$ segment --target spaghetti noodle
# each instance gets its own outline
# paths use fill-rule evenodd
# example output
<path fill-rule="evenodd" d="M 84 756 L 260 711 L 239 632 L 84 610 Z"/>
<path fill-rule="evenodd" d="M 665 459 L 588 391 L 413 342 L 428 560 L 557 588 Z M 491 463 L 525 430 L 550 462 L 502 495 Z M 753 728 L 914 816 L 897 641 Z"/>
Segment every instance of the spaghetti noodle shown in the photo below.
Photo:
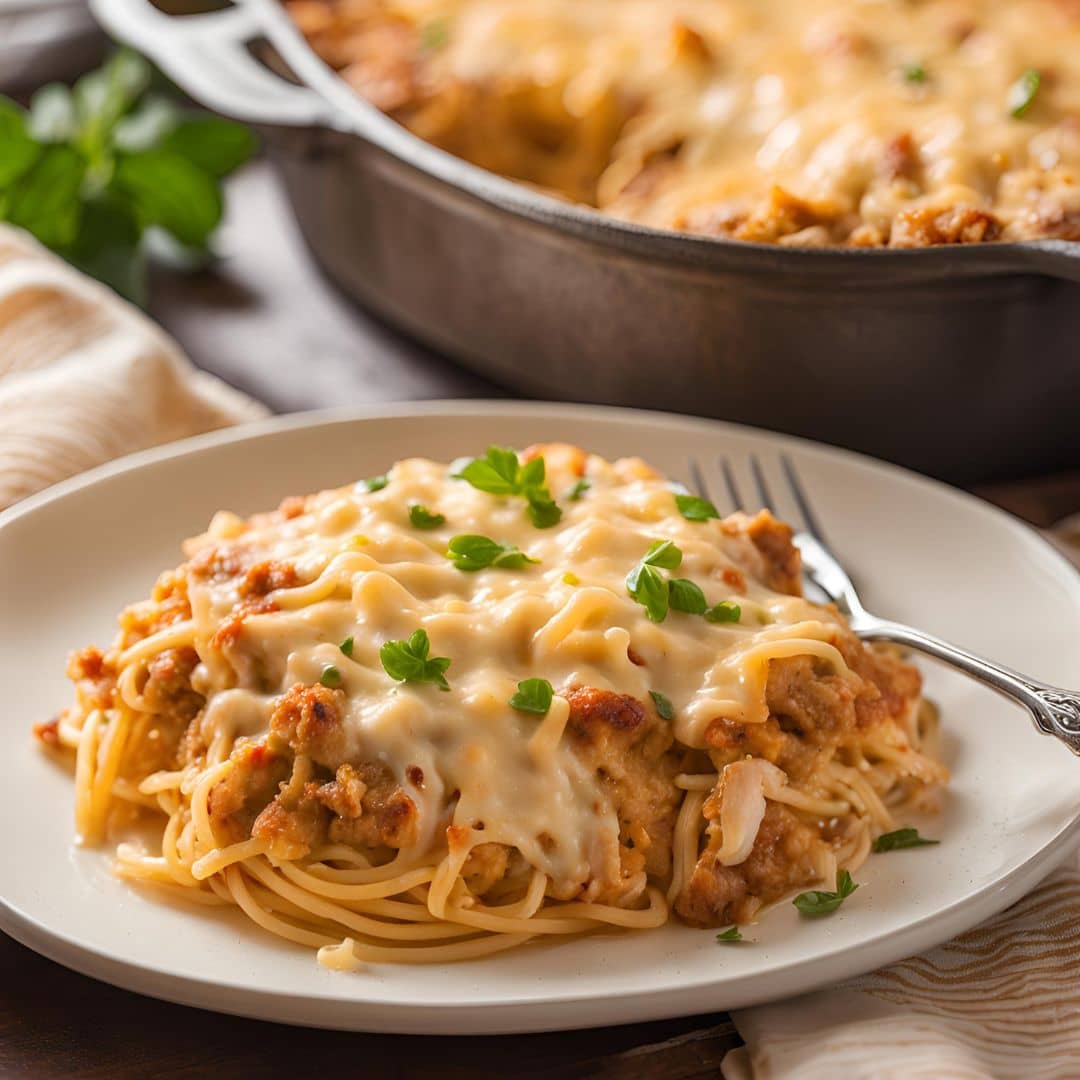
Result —
<path fill-rule="evenodd" d="M 419 458 L 399 462 L 382 481 L 286 500 L 277 511 L 244 521 L 224 512 L 185 547 L 186 562 L 160 577 L 151 599 L 125 610 L 113 648 L 78 652 L 69 664 L 78 700 L 38 735 L 75 753 L 75 826 L 84 844 L 100 844 L 139 818 L 160 823 L 158 850 L 119 843 L 116 870 L 124 878 L 211 905 L 235 905 L 264 930 L 317 951 L 325 965 L 346 970 L 367 962 L 437 963 L 484 956 L 536 940 L 660 926 L 674 913 L 693 926 L 745 921 L 793 890 L 858 866 L 899 807 L 928 802 L 948 776 L 933 754 L 935 720 L 921 699 L 918 673 L 894 655 L 859 644 L 836 611 L 803 600 L 790 530 L 772 518 L 687 513 L 669 484 L 638 460 L 611 461 L 553 444 L 517 459 L 503 451 L 462 473 Z M 479 567 L 459 561 L 469 544 Z"/>

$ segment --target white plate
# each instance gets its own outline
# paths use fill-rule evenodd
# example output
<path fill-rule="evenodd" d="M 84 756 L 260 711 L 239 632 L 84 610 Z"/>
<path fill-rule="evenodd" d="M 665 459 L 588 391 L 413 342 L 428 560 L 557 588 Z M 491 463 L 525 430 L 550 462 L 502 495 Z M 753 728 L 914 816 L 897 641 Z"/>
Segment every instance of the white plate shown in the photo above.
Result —
<path fill-rule="evenodd" d="M 108 854 L 73 847 L 71 778 L 35 748 L 28 728 L 69 702 L 63 659 L 70 648 L 111 639 L 117 610 L 147 593 L 158 571 L 179 561 L 178 540 L 202 528 L 219 506 L 245 512 L 272 507 L 286 494 L 313 491 L 381 471 L 399 457 L 420 454 L 446 460 L 496 442 L 520 446 L 546 439 L 572 440 L 606 455 L 639 454 L 678 476 L 692 454 L 713 466 L 719 454 L 759 453 L 773 469 L 779 449 L 792 451 L 838 551 L 848 561 L 872 608 L 916 624 L 1044 679 L 1068 685 L 1080 670 L 1080 577 L 1029 529 L 968 496 L 855 455 L 724 424 L 653 414 L 560 405 L 449 403 L 405 406 L 362 415 L 287 418 L 201 438 L 125 459 L 45 493 L 0 516 L 0 735 L 7 757 L 0 800 L 6 847 L 0 863 L 0 925 L 23 943 L 72 968 L 130 989 L 193 1005 L 293 1023 L 364 1030 L 424 1033 L 489 1033 L 594 1026 L 744 1006 L 795 993 L 865 971 L 937 944 L 1003 908 L 1026 891 L 1069 851 L 1080 821 L 1080 765 L 1063 746 L 1034 732 L 1024 712 L 958 676 L 925 666 L 929 692 L 943 709 L 952 782 L 945 812 L 923 829 L 942 839 L 941 845 L 875 857 L 858 873 L 862 888 L 834 917 L 808 922 L 785 904 L 745 933 L 752 944 L 717 946 L 712 934 L 673 925 L 657 931 L 544 946 L 446 967 L 380 966 L 352 976 L 318 968 L 311 952 L 265 936 L 234 912 L 166 905 L 111 878 Z"/>

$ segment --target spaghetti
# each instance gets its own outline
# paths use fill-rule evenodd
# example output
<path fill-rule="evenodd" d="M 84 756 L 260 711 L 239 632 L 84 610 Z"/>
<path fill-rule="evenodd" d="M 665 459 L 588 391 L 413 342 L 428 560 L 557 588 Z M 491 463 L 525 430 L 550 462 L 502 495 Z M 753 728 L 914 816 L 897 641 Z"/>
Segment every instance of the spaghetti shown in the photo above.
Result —
<path fill-rule="evenodd" d="M 934 754 L 935 719 L 921 699 L 918 673 L 894 655 L 859 644 L 836 612 L 800 597 L 798 557 L 787 528 L 766 513 L 722 519 L 685 508 L 670 485 L 637 459 L 612 462 L 555 444 L 519 459 L 499 451 L 460 474 L 425 459 L 399 461 L 384 480 L 285 501 L 279 510 L 244 521 L 224 512 L 185 547 L 186 562 L 160 577 L 150 600 L 125 610 L 111 650 L 84 649 L 69 662 L 78 700 L 38 735 L 75 753 L 75 826 L 84 844 L 100 844 L 138 819 L 160 824 L 156 851 L 120 842 L 115 867 L 122 877 L 209 905 L 235 905 L 264 930 L 311 949 L 331 968 L 349 969 L 367 962 L 439 963 L 484 956 L 536 940 L 660 926 L 675 914 L 694 926 L 746 921 L 797 888 L 857 867 L 900 807 L 928 804 L 948 776 Z M 479 566 L 459 562 L 466 546 Z"/>

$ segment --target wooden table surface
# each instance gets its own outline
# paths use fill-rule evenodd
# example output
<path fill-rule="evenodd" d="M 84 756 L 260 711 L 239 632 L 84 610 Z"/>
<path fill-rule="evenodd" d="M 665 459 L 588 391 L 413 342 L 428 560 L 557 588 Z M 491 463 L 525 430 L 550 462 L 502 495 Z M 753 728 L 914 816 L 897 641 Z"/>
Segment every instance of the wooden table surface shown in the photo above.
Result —
<path fill-rule="evenodd" d="M 719 1076 L 720 1061 L 740 1039 L 725 1013 L 648 1024 L 543 1035 L 486 1038 L 414 1037 L 322 1032 L 224 1016 L 144 998 L 68 971 L 0 935 L 0 1078 L 239 1077 L 275 1074 L 401 1076 L 477 1077 L 495 1075 L 669 1079 Z M 256 165 L 234 180 L 229 217 L 221 238 L 222 264 L 213 272 L 189 278 L 158 276 L 151 312 L 176 336 L 196 362 L 281 411 L 408 399 L 498 395 L 496 388 L 403 339 L 337 294 L 319 275 L 299 240 L 271 173 Z M 1080 474 L 979 492 L 1042 526 L 1080 509 Z"/>

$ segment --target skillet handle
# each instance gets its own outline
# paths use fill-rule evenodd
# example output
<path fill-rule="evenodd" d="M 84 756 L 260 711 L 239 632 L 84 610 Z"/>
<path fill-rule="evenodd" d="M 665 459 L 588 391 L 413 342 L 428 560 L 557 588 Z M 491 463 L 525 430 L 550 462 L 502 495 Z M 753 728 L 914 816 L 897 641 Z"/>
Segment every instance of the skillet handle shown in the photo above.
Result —
<path fill-rule="evenodd" d="M 332 118 L 332 108 L 315 90 L 288 82 L 261 64 L 248 49 L 249 44 L 264 34 L 255 10 L 242 4 L 202 15 L 170 16 L 153 7 L 150 0 L 90 0 L 92 12 L 108 33 L 149 57 L 172 79 L 195 98 L 217 112 L 245 122 L 293 126 L 330 125 Z"/>

